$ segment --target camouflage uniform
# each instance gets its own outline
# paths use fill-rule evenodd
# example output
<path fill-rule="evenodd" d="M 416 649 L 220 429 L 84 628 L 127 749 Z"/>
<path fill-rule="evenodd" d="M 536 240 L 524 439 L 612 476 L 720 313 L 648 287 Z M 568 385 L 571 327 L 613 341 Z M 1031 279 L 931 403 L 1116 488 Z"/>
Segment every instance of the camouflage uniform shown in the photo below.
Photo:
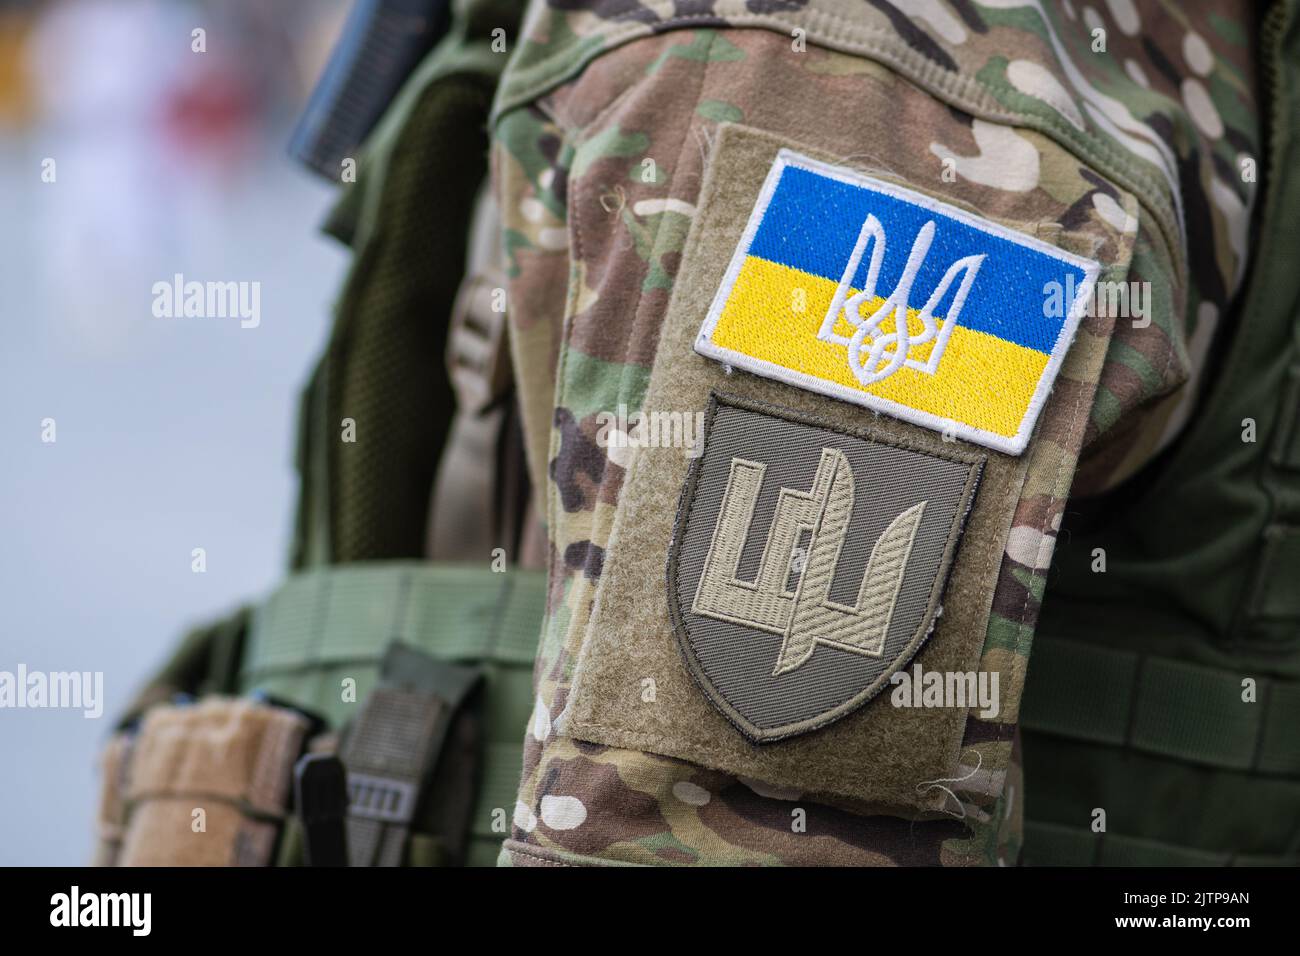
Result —
<path fill-rule="evenodd" d="M 494 182 L 504 224 L 513 348 L 531 474 L 549 533 L 549 599 L 534 676 L 536 694 L 514 824 L 502 861 L 518 865 L 619 864 L 974 864 L 1017 861 L 1021 842 L 1020 700 L 1049 566 L 1067 502 L 1118 487 L 1172 444 L 1195 409 L 1219 335 L 1229 330 L 1246 265 L 1261 136 L 1256 101 L 1254 19 L 1246 0 L 1180 6 L 1145 0 L 1102 5 L 918 0 L 535 0 L 497 94 L 492 123 Z M 721 129 L 755 129 L 994 220 L 1036 224 L 1038 236 L 1083 250 L 1106 265 L 1107 280 L 1150 284 L 1146 321 L 1102 314 L 1086 316 L 1021 467 L 988 611 L 979 669 L 1001 674 L 1002 710 L 991 720 L 969 713 L 956 767 L 932 784 L 929 811 L 867 804 L 733 776 L 674 756 L 568 737 L 558 729 L 607 559 L 629 464 L 626 453 L 597 440 L 601 412 L 642 409 L 674 288 L 693 267 L 687 242 Z M 806 811 L 806 833 L 791 832 L 793 808 Z"/>
<path fill-rule="evenodd" d="M 418 68 L 360 153 L 359 175 L 327 227 L 357 253 L 328 349 L 304 396 L 299 462 L 303 478 L 291 578 L 260 609 L 194 632 L 131 709 L 135 714 L 173 694 L 266 694 L 346 728 L 377 683 L 385 647 L 394 640 L 488 673 L 487 739 L 465 855 L 436 820 L 416 819 L 405 862 L 491 861 L 507 815 L 514 823 L 499 862 L 516 865 L 916 865 L 1295 862 L 1300 801 L 1300 601 L 1293 583 L 1300 570 L 1300 277 L 1286 267 L 1300 241 L 1296 197 L 1282 173 L 1300 162 L 1288 111 L 1300 86 L 1298 4 L 1279 0 L 1262 17 L 1244 0 L 1178 6 L 1166 0 L 1064 0 L 532 0 L 516 35 L 517 0 L 455 0 L 451 31 Z M 693 670 L 673 606 L 679 530 L 699 472 L 679 450 L 613 443 L 639 412 L 712 413 L 720 390 L 939 459 L 982 461 L 951 578 L 936 575 L 917 662 L 959 661 L 999 680 L 998 709 L 946 704 L 943 713 L 898 717 L 880 697 L 795 739 L 751 746 Z M 1131 316 L 1105 295 L 1052 347 L 1053 377 L 1026 447 L 998 450 L 706 358 L 691 343 L 759 188 L 754 177 L 785 148 L 1029 247 L 1096 264 L 1105 289 L 1144 290 Z M 480 307 L 502 281 L 464 235 L 482 236 L 483 123 L 494 86 L 489 155 L 505 267 L 515 408 L 502 375 L 500 320 Z M 106 859 L 123 843 L 122 772 L 106 774 Z M 490 331 L 492 359 L 467 378 L 457 341 Z M 512 730 L 529 709 L 517 802 L 505 813 L 519 757 Z M 529 695 L 521 692 L 544 591 L 545 612 Z M 992 289 L 1009 311 L 1031 316 L 1042 304 Z M 511 558 L 509 574 L 483 568 L 489 543 Z M 462 806 L 473 773 L 463 773 L 440 798 Z M 302 861 L 292 821 L 278 860 Z M 339 419 L 358 421 L 361 441 L 338 442 Z M 361 681 L 360 696 L 339 700 L 339 678 Z M 180 843 L 166 818 L 150 846 Z M 809 222 L 804 234 L 822 242 L 834 223 Z M 1099 808 L 1112 812 L 1110 832 L 1088 824 Z M 520 440 L 528 478 L 516 481 Z"/>

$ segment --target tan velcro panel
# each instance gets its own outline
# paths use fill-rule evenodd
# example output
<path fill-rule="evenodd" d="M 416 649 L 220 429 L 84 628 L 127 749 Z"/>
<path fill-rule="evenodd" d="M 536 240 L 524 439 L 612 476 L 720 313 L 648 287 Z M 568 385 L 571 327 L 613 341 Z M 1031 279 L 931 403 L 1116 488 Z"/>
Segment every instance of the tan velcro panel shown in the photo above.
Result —
<path fill-rule="evenodd" d="M 146 716 L 134 746 L 126 789 L 127 821 L 117 864 L 123 866 L 268 865 L 289 798 L 293 766 L 302 749 L 309 721 L 293 711 L 245 700 L 210 698 L 191 706 L 155 708 Z"/>

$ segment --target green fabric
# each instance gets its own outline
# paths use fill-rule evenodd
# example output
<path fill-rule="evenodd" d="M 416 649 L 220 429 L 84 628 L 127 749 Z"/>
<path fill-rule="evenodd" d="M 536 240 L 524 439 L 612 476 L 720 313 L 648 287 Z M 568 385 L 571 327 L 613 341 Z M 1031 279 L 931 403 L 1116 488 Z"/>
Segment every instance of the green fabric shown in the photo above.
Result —
<path fill-rule="evenodd" d="M 440 660 L 481 665 L 485 672 L 483 707 L 484 760 L 479 795 L 471 819 L 470 864 L 492 865 L 505 834 L 501 827 L 511 814 L 522 761 L 523 732 L 532 708 L 531 669 L 546 598 L 545 574 L 512 568 L 499 574 L 487 568 L 408 562 L 384 562 L 312 570 L 292 577 L 256 611 L 251 628 L 239 690 L 245 693 L 258 690 L 322 716 L 336 730 L 354 714 L 378 682 L 382 657 L 393 640 L 408 644 Z M 355 681 L 355 694 L 344 696 L 345 680 Z"/>
<path fill-rule="evenodd" d="M 167 701 L 176 694 L 186 694 L 196 697 L 212 694 L 233 694 L 237 679 L 239 662 L 250 617 L 250 608 L 242 607 L 228 616 L 190 630 L 164 664 L 137 693 L 119 721 L 119 727 L 139 717 L 150 706 Z"/>
<path fill-rule="evenodd" d="M 1300 165 L 1300 143 L 1292 126 L 1300 93 L 1300 32 L 1294 3 L 1275 4 L 1261 39 L 1261 55 L 1271 82 L 1269 145 L 1258 235 L 1251 248 L 1254 267 L 1236 307 L 1222 318 L 1229 340 L 1215 344 L 1227 353 L 1195 419 L 1171 455 L 1125 491 L 1093 501 L 1073 502 L 1061 533 L 1038 632 L 1089 640 L 1088 604 L 1125 617 L 1126 633 L 1097 638 L 1104 643 L 1128 644 L 1130 632 L 1150 636 L 1144 649 L 1172 658 L 1227 665 L 1256 650 L 1273 655 L 1281 642 L 1294 653 L 1266 665 L 1289 677 L 1300 677 L 1300 617 L 1260 620 L 1244 606 L 1260 588 L 1260 573 L 1300 581 L 1300 564 L 1293 558 L 1272 567 L 1260 560 L 1267 527 L 1300 527 L 1300 485 L 1295 471 L 1274 466 L 1268 452 L 1295 412 L 1287 404 L 1287 381 L 1300 356 L 1300 272 L 1291 266 L 1300 243 L 1300 182 L 1287 173 Z M 1097 547 L 1106 553 L 1106 572 L 1093 571 Z M 1255 441 L 1242 440 L 1248 421 L 1254 425 Z M 1216 652 L 1235 644 L 1230 654 Z"/>
<path fill-rule="evenodd" d="M 508 57 L 492 49 L 492 30 L 506 30 L 507 46 L 512 46 L 526 0 L 453 0 L 453 21 L 447 34 L 413 72 L 362 147 L 356 183 L 346 189 L 324 225 L 324 230 L 360 251 L 385 221 L 381 198 L 388 173 L 411 116 L 427 92 L 446 79 L 456 78 L 494 89 Z M 469 155 L 468 143 L 464 145 L 458 152 Z"/>
<path fill-rule="evenodd" d="M 1300 100 L 1300 17 L 1296 1 L 1273 3 L 1258 42 L 1268 108 L 1263 200 L 1252 245 L 1253 270 L 1238 303 L 1223 317 L 1222 361 L 1192 425 L 1165 458 L 1121 492 L 1090 501 L 1073 500 L 1061 530 L 1021 712 L 1026 794 L 1026 859 L 1113 863 L 1297 860 L 1296 819 L 1300 818 L 1300 472 L 1295 467 L 1297 372 L 1300 362 L 1300 273 L 1292 265 L 1300 240 L 1300 181 L 1289 173 L 1300 166 L 1295 107 Z M 1111 833 L 1100 851 L 1087 826 L 1097 808 L 1107 811 Z M 1257 703 L 1242 701 L 1242 679 L 1256 680 Z"/>
<path fill-rule="evenodd" d="M 1289 629 L 1293 636 L 1296 622 L 1300 620 L 1300 526 L 1277 523 L 1265 529 L 1263 546 L 1255 576 L 1255 587 L 1248 606 L 1249 616 L 1262 622 L 1280 622 L 1284 628 L 1287 623 L 1294 625 Z"/>
<path fill-rule="evenodd" d="M 327 364 L 322 361 L 317 365 L 301 395 L 298 417 L 298 436 L 296 450 L 296 467 L 301 478 L 297 508 L 296 524 L 290 559 L 290 567 L 295 569 L 329 563 L 331 558 L 328 438 L 326 416 L 326 382 Z"/>
<path fill-rule="evenodd" d="M 306 391 L 300 413 L 298 461 L 302 482 L 291 566 L 297 569 L 326 563 L 418 557 L 422 555 L 431 487 L 455 406 L 444 358 L 450 312 L 463 275 L 468 232 L 477 191 L 487 172 L 486 120 L 495 85 L 507 58 L 492 48 L 494 30 L 506 30 L 507 46 L 524 8 L 521 0 L 455 0 L 451 29 L 402 87 L 357 157 L 357 181 L 345 190 L 324 229 L 351 245 L 355 257 L 339 299 L 331 339 Z M 343 441 L 344 418 L 355 423 L 354 441 Z"/>
<path fill-rule="evenodd" d="M 466 242 L 475 194 L 486 173 L 486 117 L 493 90 L 507 57 L 493 48 L 494 31 L 503 30 L 509 47 L 522 14 L 524 0 L 454 0 L 451 30 L 411 76 L 358 155 L 357 182 L 345 190 L 325 229 L 351 245 L 355 258 L 340 297 L 328 347 L 302 394 L 295 460 L 302 482 L 290 566 L 301 570 L 344 562 L 421 556 L 431 487 L 454 406 L 444 367 L 444 341 L 454 297 L 462 277 Z M 330 628 L 356 628 L 322 645 L 301 644 L 300 651 L 320 650 L 293 666 L 257 655 L 281 644 L 278 629 L 266 630 L 268 607 L 283 608 L 288 622 L 296 602 L 309 614 L 320 599 L 305 595 L 322 577 L 296 576 L 259 611 L 253 656 L 240 661 L 250 612 L 193 630 L 128 710 L 127 719 L 176 693 L 235 693 L 257 685 L 294 703 L 327 711 L 336 725 L 345 714 L 337 690 L 344 676 L 358 680 L 358 701 L 375 681 L 379 655 L 398 631 L 379 633 L 370 628 L 401 597 L 378 581 L 402 579 L 430 599 L 422 618 L 402 621 L 410 642 L 452 659 L 490 662 L 488 767 L 482 794 L 509 815 L 520 764 L 520 733 L 531 706 L 533 646 L 544 603 L 544 581 L 521 570 L 498 575 L 471 569 L 424 573 L 424 566 L 406 564 L 406 575 L 385 574 L 369 565 L 335 576 L 344 608 L 368 607 L 361 615 L 330 617 Z M 471 861 L 491 865 L 503 834 L 475 817 Z M 298 843 L 292 827 L 283 841 L 283 856 L 294 859 Z M 342 442 L 344 417 L 355 421 L 355 442 Z"/>
<path fill-rule="evenodd" d="M 1282 415 L 1272 453 L 1272 463 L 1286 469 L 1300 471 L 1300 365 L 1295 365 L 1289 371 L 1282 406 Z"/>
<path fill-rule="evenodd" d="M 339 303 L 333 334 L 317 375 L 312 411 L 323 406 L 323 416 L 309 415 L 303 426 L 313 430 L 307 444 L 320 442 L 325 455 L 306 453 L 305 460 L 326 470 L 305 470 L 298 553 L 303 557 L 326 555 L 331 562 L 416 557 L 422 554 L 430 490 L 455 403 L 443 360 L 449 316 L 461 277 L 474 195 L 485 173 L 486 138 L 482 128 L 491 88 L 477 78 L 451 77 L 427 90 L 407 116 L 386 167 L 377 207 L 378 221 L 358 250 Z M 344 420 L 354 423 L 354 433 L 344 436 Z M 448 140 L 464 144 L 454 151 L 443 148 Z M 329 542 L 324 548 L 312 539 L 323 535 Z"/>
<path fill-rule="evenodd" d="M 1295 777 L 1207 766 L 1172 757 L 1026 730 L 1021 734 L 1025 766 L 1038 786 L 1025 788 L 1026 831 L 1024 853 L 1027 863 L 1043 862 L 1048 850 L 1038 845 L 1029 825 L 1051 824 L 1088 835 L 1094 853 L 1097 841 L 1124 838 L 1150 840 L 1190 851 L 1226 855 L 1286 857 L 1300 864 L 1300 846 L 1296 841 L 1296 821 L 1300 816 L 1300 781 Z M 1090 832 L 1099 811 L 1105 811 L 1105 835 Z"/>
<path fill-rule="evenodd" d="M 1029 822 L 1026 826 L 1026 840 L 1034 847 L 1034 857 L 1025 859 L 1026 865 L 1073 866 L 1101 865 L 1106 866 L 1265 866 L 1294 865 L 1295 857 L 1205 852 L 1139 838 L 1094 833 L 1088 828 Z"/>
<path fill-rule="evenodd" d="M 1042 640 L 1037 648 L 1024 701 L 1023 727 L 1030 730 L 1123 746 L 1214 767 L 1300 776 L 1300 686 L 1298 682 L 1255 680 L 1253 701 L 1244 700 L 1244 681 L 1252 675 L 1239 671 L 1225 671 L 1072 641 Z"/>

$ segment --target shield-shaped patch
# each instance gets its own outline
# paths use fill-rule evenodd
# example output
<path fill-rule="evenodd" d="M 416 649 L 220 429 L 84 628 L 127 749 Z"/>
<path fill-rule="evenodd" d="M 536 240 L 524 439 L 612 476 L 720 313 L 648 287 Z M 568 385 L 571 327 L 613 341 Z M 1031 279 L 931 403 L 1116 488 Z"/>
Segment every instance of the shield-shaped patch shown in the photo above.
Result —
<path fill-rule="evenodd" d="M 960 450 L 925 451 L 838 429 L 786 410 L 715 394 L 709 404 L 702 454 L 693 462 L 682 496 L 668 564 L 669 611 L 687 667 L 713 704 L 750 740 L 764 743 L 812 731 L 848 714 L 871 699 L 914 656 L 932 630 L 966 516 L 975 496 L 984 457 Z"/>

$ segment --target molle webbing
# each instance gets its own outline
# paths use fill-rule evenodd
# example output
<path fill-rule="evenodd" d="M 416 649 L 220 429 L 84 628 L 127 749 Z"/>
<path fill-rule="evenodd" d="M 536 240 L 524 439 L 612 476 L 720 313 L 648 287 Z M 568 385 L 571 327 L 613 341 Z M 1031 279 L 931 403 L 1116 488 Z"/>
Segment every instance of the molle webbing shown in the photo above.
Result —
<path fill-rule="evenodd" d="M 511 812 L 522 761 L 522 732 L 532 708 L 531 671 L 545 604 L 545 573 L 511 568 L 498 574 L 489 568 L 414 562 L 369 562 L 303 572 L 292 577 L 254 613 L 240 687 L 245 691 L 259 690 L 319 714 L 335 729 L 355 717 L 378 686 L 384 656 L 395 641 L 442 661 L 478 666 L 485 676 L 481 709 L 481 781 L 470 822 L 469 864 L 492 865 L 504 833 L 493 827 L 495 810 Z M 412 828 L 412 854 L 424 853 L 424 820 L 417 818 Z"/>
<path fill-rule="evenodd" d="M 1137 749 L 1148 753 L 1224 769 L 1300 777 L 1300 682 L 1266 679 L 1247 667 L 1229 671 L 1073 641 L 1044 639 L 1036 645 L 1023 705 L 1022 724 L 1027 729 Z M 1255 680 L 1255 703 L 1243 702 L 1245 678 Z"/>
<path fill-rule="evenodd" d="M 1073 826 L 1027 821 L 1025 825 L 1025 865 L 1078 866 L 1295 866 L 1297 861 L 1296 855 L 1260 855 L 1205 851 L 1119 834 L 1098 834 L 1083 826 Z"/>
<path fill-rule="evenodd" d="M 1263 676 L 1251 666 L 1223 669 L 1065 639 L 1043 638 L 1037 640 L 1021 714 L 1022 738 L 1028 779 L 1024 860 L 1029 865 L 1296 865 L 1300 858 L 1300 740 L 1300 682 Z"/>
<path fill-rule="evenodd" d="M 1259 553 L 1247 591 L 1243 618 L 1244 637 L 1255 646 L 1274 651 L 1295 650 L 1300 644 L 1300 316 L 1296 317 L 1292 347 L 1294 363 L 1287 371 L 1280 396 L 1276 428 L 1261 475 L 1261 484 L 1267 489 L 1272 505 L 1272 514 L 1262 533 Z"/>

